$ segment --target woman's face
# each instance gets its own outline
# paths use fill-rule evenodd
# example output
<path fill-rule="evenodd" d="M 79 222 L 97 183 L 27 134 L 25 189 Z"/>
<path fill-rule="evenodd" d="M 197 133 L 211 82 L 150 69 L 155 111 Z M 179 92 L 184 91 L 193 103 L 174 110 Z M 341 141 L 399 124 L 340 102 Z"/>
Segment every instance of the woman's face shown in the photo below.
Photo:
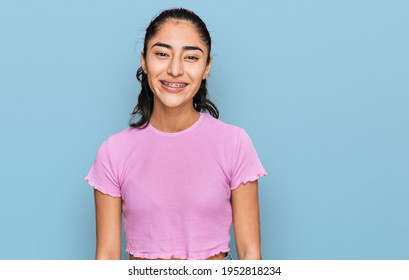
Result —
<path fill-rule="evenodd" d="M 190 110 L 193 108 L 193 98 L 200 86 L 202 80 L 206 78 L 210 70 L 210 62 L 207 64 L 208 50 L 206 45 L 200 37 L 193 24 L 187 21 L 170 19 L 163 24 L 147 44 L 146 53 L 146 58 L 142 53 L 142 67 L 148 78 L 149 85 L 154 95 L 154 110 L 161 110 L 171 108 L 187 109 Z"/>

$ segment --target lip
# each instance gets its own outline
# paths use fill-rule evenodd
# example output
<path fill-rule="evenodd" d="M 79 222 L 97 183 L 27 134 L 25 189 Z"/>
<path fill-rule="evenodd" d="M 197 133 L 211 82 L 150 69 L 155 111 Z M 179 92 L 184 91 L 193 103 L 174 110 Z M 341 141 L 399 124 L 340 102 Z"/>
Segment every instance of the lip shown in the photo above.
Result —
<path fill-rule="evenodd" d="M 167 91 L 167 92 L 174 93 L 178 93 L 183 91 L 188 85 L 189 84 L 181 81 L 177 81 L 159 80 L 161 87 Z M 185 85 L 183 86 L 177 87 L 173 87 L 166 84 L 176 84 Z"/>

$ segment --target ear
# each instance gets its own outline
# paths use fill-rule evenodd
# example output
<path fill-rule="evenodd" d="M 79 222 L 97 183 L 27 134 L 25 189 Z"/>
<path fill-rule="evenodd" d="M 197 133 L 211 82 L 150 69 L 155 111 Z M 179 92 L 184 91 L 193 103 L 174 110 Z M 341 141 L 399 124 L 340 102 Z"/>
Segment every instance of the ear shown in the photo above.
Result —
<path fill-rule="evenodd" d="M 145 59 L 143 51 L 141 53 L 141 66 L 145 74 L 147 74 L 146 65 L 146 59 Z"/>
<path fill-rule="evenodd" d="M 210 55 L 210 59 L 206 66 L 205 71 L 203 75 L 203 78 L 201 79 L 206 79 L 210 72 L 211 65 L 213 57 L 211 56 Z"/>

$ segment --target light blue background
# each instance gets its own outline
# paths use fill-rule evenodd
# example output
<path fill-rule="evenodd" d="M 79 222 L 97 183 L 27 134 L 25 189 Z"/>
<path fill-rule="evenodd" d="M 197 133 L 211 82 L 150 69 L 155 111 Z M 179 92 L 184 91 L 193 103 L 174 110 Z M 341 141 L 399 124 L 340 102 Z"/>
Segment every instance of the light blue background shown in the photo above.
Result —
<path fill-rule="evenodd" d="M 209 80 L 210 95 L 220 109 L 222 120 L 245 128 L 251 136 L 269 176 L 260 180 L 260 198 L 262 233 L 262 251 L 264 259 L 409 259 L 409 5 L 406 1 L 179 1 L 107 1 L 0 1 L 0 108 L 1 134 L 0 259 L 94 259 L 95 231 L 93 191 L 82 178 L 87 174 L 100 144 L 109 135 L 126 128 L 130 113 L 136 103 L 139 86 L 134 75 L 140 64 L 143 32 L 152 18 L 162 9 L 182 6 L 193 10 L 205 20 L 212 34 L 214 59 Z"/>

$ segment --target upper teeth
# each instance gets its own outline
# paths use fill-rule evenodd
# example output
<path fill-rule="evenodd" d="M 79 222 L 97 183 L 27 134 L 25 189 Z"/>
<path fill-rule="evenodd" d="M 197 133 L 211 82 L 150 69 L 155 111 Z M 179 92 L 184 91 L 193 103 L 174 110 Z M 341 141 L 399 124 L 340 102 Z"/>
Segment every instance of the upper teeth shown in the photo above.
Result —
<path fill-rule="evenodd" d="M 164 81 L 162 81 L 163 84 L 170 87 L 180 88 L 185 86 L 187 84 L 181 83 L 172 83 Z"/>

